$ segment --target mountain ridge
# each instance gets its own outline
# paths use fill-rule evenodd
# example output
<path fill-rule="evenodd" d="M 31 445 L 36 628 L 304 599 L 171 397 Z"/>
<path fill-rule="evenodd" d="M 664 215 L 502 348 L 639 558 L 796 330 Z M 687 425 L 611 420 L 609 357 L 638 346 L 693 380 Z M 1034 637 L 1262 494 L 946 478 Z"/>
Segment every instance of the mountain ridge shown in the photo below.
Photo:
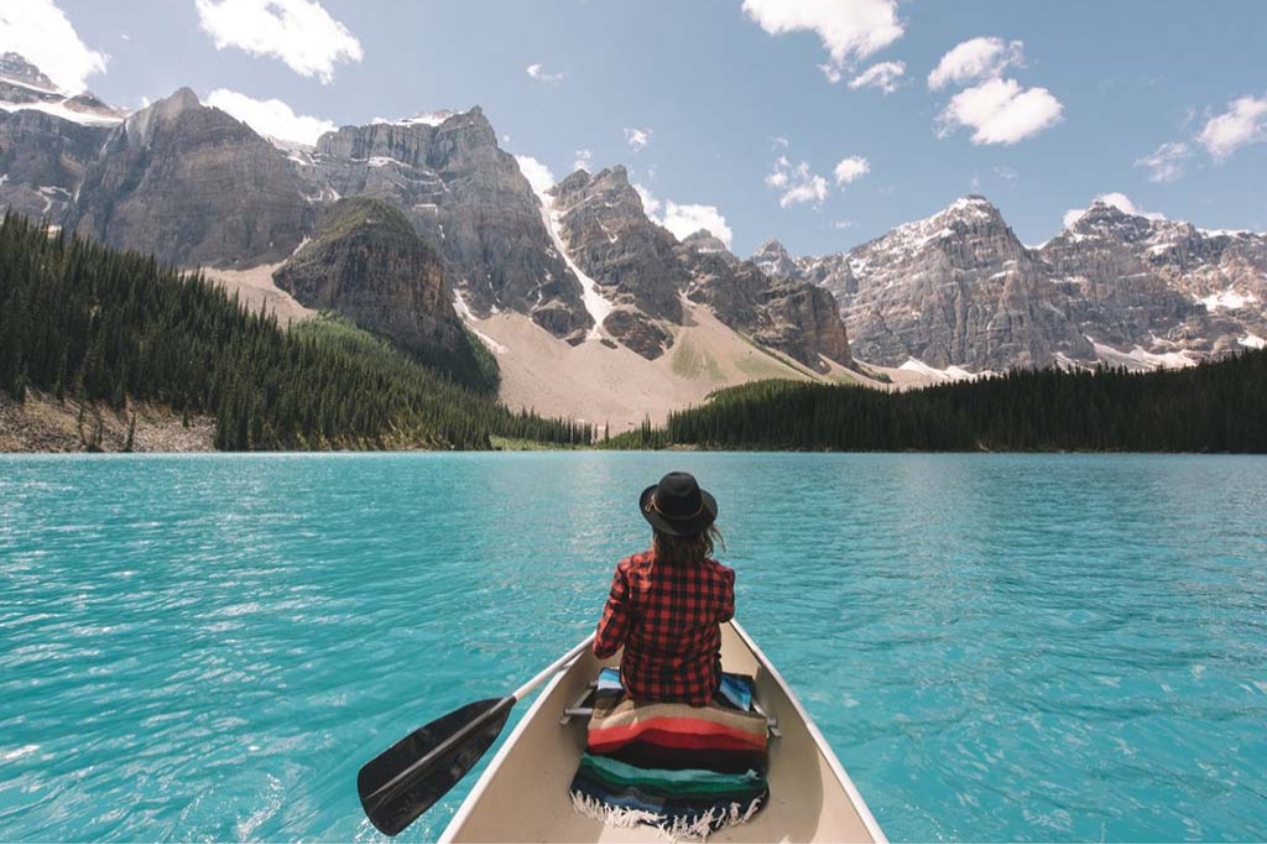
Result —
<path fill-rule="evenodd" d="M 709 306 L 728 327 L 819 372 L 831 369 L 824 359 L 946 373 L 997 371 L 1017 366 L 1089 366 L 1104 360 L 1147 366 L 1184 363 L 1258 343 L 1267 335 L 1267 235 L 1207 231 L 1186 223 L 1152 220 L 1096 202 L 1072 226 L 1038 247 L 1022 245 L 997 208 L 981 195 L 962 196 L 940 211 L 838 254 L 794 257 L 777 241 L 766 241 L 747 262 L 705 233 L 678 240 L 649 216 L 623 167 L 573 174 L 539 195 L 479 107 L 337 128 L 309 148 L 271 140 L 184 88 L 132 115 L 104 108 L 93 119 L 49 113 L 45 97 L 57 97 L 34 66 L 8 54 L 0 60 L 0 83 L 24 91 L 30 103 L 0 103 L 0 205 L 175 263 L 240 268 L 285 262 L 315 232 L 321 211 L 345 196 L 369 196 L 396 207 L 440 258 L 448 288 L 474 320 L 514 311 L 570 346 L 599 341 L 622 343 L 648 359 L 667 354 L 687 318 L 684 301 Z"/>
<path fill-rule="evenodd" d="M 967 195 L 927 218 L 908 223 L 842 253 L 794 258 L 775 240 L 764 242 L 753 256 L 770 270 L 825 286 L 839 297 L 857 356 L 871 363 L 893 366 L 965 367 L 976 372 L 1023 366 L 1087 366 L 1103 361 L 1142 368 L 1186 364 L 1259 343 L 1267 327 L 1267 235 L 1205 231 L 1189 223 L 1126 213 L 1108 202 L 1096 202 L 1059 234 L 1035 248 L 1022 245 L 995 205 L 980 195 Z"/>

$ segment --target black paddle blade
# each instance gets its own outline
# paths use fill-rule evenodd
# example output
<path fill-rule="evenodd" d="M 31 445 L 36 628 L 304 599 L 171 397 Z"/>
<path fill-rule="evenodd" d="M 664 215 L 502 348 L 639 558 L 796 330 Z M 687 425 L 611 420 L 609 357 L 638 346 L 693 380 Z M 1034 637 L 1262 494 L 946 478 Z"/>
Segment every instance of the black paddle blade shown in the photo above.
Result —
<path fill-rule="evenodd" d="M 398 834 L 441 798 L 470 771 L 499 735 L 515 702 L 513 697 L 476 701 L 420 728 L 362 767 L 358 775 L 358 790 L 364 810 L 375 827 L 390 837 Z"/>

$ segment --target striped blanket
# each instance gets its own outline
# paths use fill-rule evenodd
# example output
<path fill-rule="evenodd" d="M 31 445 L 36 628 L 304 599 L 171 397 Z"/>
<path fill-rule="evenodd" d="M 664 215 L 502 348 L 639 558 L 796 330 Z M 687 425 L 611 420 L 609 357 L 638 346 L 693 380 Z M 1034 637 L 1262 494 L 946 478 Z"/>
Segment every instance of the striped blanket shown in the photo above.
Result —
<path fill-rule="evenodd" d="M 570 788 L 576 810 L 613 826 L 631 827 L 643 823 L 656 826 L 672 836 L 703 839 L 711 832 L 749 820 L 768 801 L 767 764 L 767 725 L 764 717 L 751 711 L 752 679 L 726 674 L 717 700 L 707 708 L 675 703 L 638 703 L 627 698 L 621 689 L 618 672 L 605 668 L 600 676 L 584 755 Z"/>

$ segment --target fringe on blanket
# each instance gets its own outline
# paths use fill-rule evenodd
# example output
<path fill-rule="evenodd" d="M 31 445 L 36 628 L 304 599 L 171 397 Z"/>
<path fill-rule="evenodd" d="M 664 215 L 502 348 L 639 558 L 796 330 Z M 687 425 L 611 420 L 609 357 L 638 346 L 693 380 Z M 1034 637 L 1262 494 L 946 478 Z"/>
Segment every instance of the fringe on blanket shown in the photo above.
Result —
<path fill-rule="evenodd" d="M 739 802 L 732 802 L 728 810 L 716 807 L 701 815 L 694 822 L 642 810 L 610 806 L 581 792 L 573 791 L 571 795 L 574 809 L 580 814 L 615 828 L 631 829 L 644 824 L 656 828 L 664 838 L 672 843 L 681 840 L 705 842 L 710 834 L 729 827 L 749 822 L 760 811 L 761 798 L 754 799 L 745 811 Z"/>

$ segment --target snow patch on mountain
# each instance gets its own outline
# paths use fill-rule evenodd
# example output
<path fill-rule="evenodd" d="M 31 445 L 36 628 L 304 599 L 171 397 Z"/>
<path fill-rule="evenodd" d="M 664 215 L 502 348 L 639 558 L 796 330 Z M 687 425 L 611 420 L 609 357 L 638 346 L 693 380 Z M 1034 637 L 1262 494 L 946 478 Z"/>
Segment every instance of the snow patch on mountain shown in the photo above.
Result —
<path fill-rule="evenodd" d="M 86 111 L 68 107 L 66 101 L 54 102 L 41 101 L 19 103 L 0 100 L 0 110 L 11 112 L 24 111 L 36 111 L 85 126 L 111 126 L 119 124 L 124 119 L 124 115 L 98 111 Z"/>
<path fill-rule="evenodd" d="M 914 358 L 910 358 L 897 369 L 923 376 L 937 382 L 949 383 L 974 380 L 988 373 L 972 373 L 960 367 L 953 365 L 943 369 L 939 369 L 926 364 Z"/>
<path fill-rule="evenodd" d="M 1170 352 L 1162 354 L 1152 354 L 1137 344 L 1128 352 L 1123 352 L 1104 344 L 1099 343 L 1088 337 L 1092 343 L 1099 359 L 1106 364 L 1125 367 L 1132 370 L 1139 370 L 1169 368 L 1169 369 L 1184 368 L 1196 365 L 1199 361 L 1181 352 Z"/>
<path fill-rule="evenodd" d="M 460 112 L 445 109 L 432 112 L 421 112 L 411 117 L 395 119 L 375 118 L 371 123 L 376 124 L 387 124 L 399 126 L 405 126 L 424 125 L 437 128 L 452 117 L 459 116 Z"/>
<path fill-rule="evenodd" d="M 532 185 L 539 201 L 542 220 L 558 253 L 581 283 L 583 303 L 595 323 L 586 339 L 595 340 L 603 338 L 602 324 L 614 309 L 614 305 L 601 293 L 597 284 L 591 277 L 584 273 L 572 258 L 560 234 L 561 223 L 558 214 L 553 207 L 553 197 L 546 193 L 536 185 Z"/>
<path fill-rule="evenodd" d="M 1197 299 L 1202 304 L 1211 312 L 1219 309 L 1239 310 L 1249 303 L 1255 303 L 1259 300 L 1252 294 L 1240 294 L 1230 288 L 1221 292 Z"/>

